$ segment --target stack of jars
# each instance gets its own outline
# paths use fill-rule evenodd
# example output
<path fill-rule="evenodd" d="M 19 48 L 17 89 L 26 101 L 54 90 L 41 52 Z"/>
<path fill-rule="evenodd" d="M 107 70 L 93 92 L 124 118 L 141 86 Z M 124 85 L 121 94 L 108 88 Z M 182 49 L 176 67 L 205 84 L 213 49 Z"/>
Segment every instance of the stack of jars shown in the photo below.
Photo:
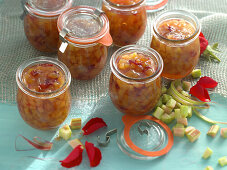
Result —
<path fill-rule="evenodd" d="M 102 10 L 93 7 L 85 6 L 76 6 L 72 7 L 72 0 L 27 0 L 24 6 L 25 13 L 24 18 L 24 26 L 25 34 L 31 45 L 39 51 L 58 54 L 58 60 L 45 57 L 36 58 L 23 63 L 17 71 L 17 82 L 19 88 L 17 98 L 19 111 L 23 119 L 31 126 L 40 129 L 49 129 L 59 126 L 65 119 L 69 113 L 71 100 L 70 95 L 69 88 L 71 76 L 76 79 L 85 80 L 91 79 L 98 75 L 103 69 L 107 60 L 108 48 L 112 43 L 117 46 L 121 47 L 111 57 L 110 65 L 112 72 L 110 76 L 109 91 L 110 96 L 113 103 L 120 111 L 126 114 L 140 115 L 150 112 L 155 106 L 158 101 L 161 94 L 161 76 L 170 79 L 179 79 L 188 75 L 198 62 L 199 54 L 199 41 L 198 36 L 200 32 L 200 26 L 197 18 L 192 14 L 185 11 L 168 11 L 161 14 L 154 19 L 153 29 L 153 37 L 151 43 L 151 48 L 137 45 L 135 45 L 145 32 L 147 22 L 147 18 L 145 0 L 103 0 L 102 6 Z"/>

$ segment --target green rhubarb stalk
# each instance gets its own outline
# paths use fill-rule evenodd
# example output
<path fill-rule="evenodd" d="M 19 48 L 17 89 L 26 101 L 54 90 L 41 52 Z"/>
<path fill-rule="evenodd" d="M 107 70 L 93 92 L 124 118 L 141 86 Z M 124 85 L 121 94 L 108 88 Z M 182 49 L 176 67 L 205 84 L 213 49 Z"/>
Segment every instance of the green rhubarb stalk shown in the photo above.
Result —
<path fill-rule="evenodd" d="M 219 53 L 220 51 L 218 49 L 218 43 L 216 43 L 211 46 L 209 45 L 205 48 L 207 49 L 203 52 L 202 56 L 206 57 L 209 61 L 213 60 L 217 60 L 218 62 L 222 61 L 213 53 Z"/>

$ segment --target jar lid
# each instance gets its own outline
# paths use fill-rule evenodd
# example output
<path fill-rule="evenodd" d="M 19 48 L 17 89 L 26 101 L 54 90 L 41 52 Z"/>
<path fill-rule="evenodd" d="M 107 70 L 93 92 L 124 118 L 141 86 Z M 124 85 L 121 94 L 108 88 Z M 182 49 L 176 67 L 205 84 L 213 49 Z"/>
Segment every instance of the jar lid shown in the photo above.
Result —
<path fill-rule="evenodd" d="M 70 10 L 65 11 L 59 16 L 58 21 L 58 29 L 60 33 L 61 38 L 77 44 L 86 44 L 98 42 L 108 46 L 112 44 L 112 39 L 109 33 L 109 23 L 108 19 L 104 13 L 104 12 L 98 9 L 92 7 L 86 6 L 77 6 L 75 7 L 68 9 Z"/>
<path fill-rule="evenodd" d="M 125 126 L 118 134 L 117 139 L 118 145 L 121 150 L 129 156 L 136 159 L 148 160 L 167 154 L 170 150 L 172 148 L 174 139 L 171 131 L 168 126 L 159 120 L 149 115 L 135 116 L 125 115 L 122 119 Z"/>
<path fill-rule="evenodd" d="M 27 0 L 24 5 L 28 12 L 33 13 L 40 16 L 47 17 L 52 17 L 60 15 L 63 11 L 71 7 L 72 5 L 72 0 Z"/>

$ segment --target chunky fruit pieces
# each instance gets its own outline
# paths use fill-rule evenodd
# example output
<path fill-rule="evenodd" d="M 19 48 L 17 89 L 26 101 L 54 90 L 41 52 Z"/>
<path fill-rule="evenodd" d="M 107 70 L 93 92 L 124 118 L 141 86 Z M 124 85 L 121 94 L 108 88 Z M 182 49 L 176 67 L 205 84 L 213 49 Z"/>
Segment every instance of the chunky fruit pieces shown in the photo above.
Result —
<path fill-rule="evenodd" d="M 220 127 L 217 125 L 212 125 L 207 133 L 207 135 L 214 137 L 216 136 L 218 132 Z"/>
<path fill-rule="evenodd" d="M 186 135 L 189 141 L 192 142 L 196 141 L 199 137 L 201 133 L 199 130 L 195 129 L 192 130 Z"/>
<path fill-rule="evenodd" d="M 202 158 L 205 159 L 209 158 L 212 154 L 214 152 L 208 147 L 207 147 L 203 154 Z"/>

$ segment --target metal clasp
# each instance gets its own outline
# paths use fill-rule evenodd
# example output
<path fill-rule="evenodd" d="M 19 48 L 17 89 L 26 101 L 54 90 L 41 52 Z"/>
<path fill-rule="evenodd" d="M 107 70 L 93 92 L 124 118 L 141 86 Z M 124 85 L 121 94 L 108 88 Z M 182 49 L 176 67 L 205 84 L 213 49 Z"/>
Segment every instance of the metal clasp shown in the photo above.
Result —
<path fill-rule="evenodd" d="M 59 50 L 60 51 L 63 53 L 64 53 L 68 45 L 68 43 L 65 38 L 65 37 L 68 33 L 68 29 L 67 31 L 65 28 L 63 28 L 59 35 L 59 37 L 62 42 L 60 47 Z"/>
<path fill-rule="evenodd" d="M 101 146 L 107 146 L 110 141 L 110 136 L 116 133 L 117 133 L 117 129 L 116 128 L 109 131 L 105 134 L 105 140 L 103 143 L 100 139 L 100 136 L 97 136 L 97 141 L 100 147 Z"/>

